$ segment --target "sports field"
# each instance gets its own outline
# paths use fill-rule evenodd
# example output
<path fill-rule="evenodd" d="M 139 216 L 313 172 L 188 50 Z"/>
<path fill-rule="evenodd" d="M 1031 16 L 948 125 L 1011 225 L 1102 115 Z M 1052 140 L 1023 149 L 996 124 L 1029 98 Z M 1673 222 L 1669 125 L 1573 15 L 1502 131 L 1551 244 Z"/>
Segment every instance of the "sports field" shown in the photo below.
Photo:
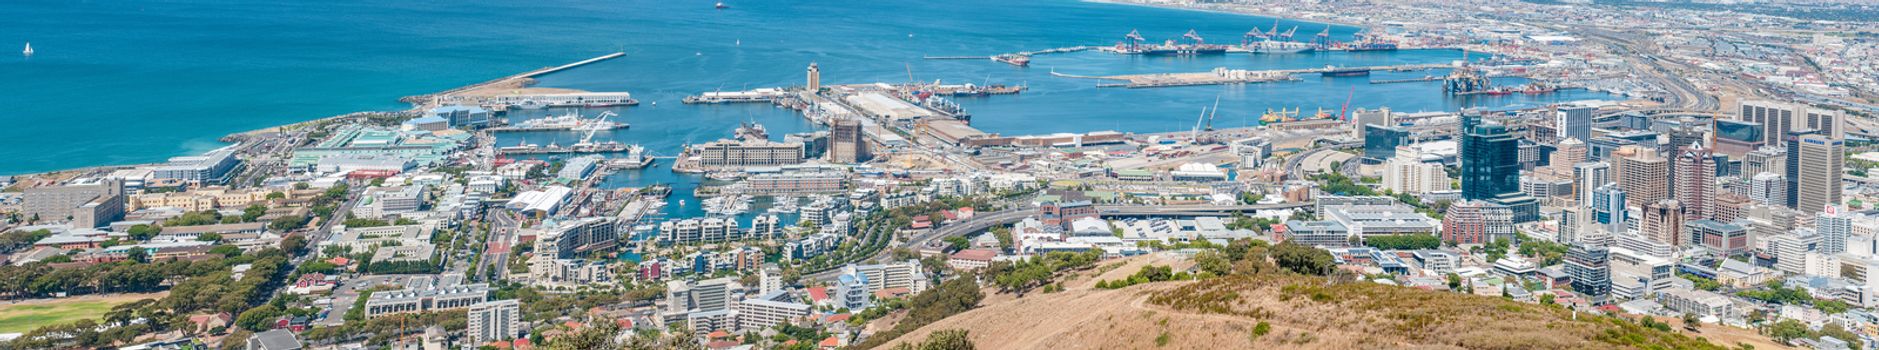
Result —
<path fill-rule="evenodd" d="M 0 333 L 23 333 L 42 326 L 76 321 L 82 319 L 99 319 L 114 306 L 148 298 L 162 298 L 163 292 L 149 294 L 122 294 L 103 296 L 86 296 L 57 299 L 42 299 L 0 304 Z"/>

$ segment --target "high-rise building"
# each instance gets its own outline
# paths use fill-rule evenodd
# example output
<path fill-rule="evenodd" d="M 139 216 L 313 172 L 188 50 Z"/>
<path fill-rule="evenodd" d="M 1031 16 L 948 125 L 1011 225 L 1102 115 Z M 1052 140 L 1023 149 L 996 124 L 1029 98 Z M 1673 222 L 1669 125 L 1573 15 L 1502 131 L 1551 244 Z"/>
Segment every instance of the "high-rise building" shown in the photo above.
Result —
<path fill-rule="evenodd" d="M 1702 246 L 1726 256 L 1743 253 L 1749 251 L 1748 230 L 1743 226 L 1727 222 L 1704 219 L 1687 222 L 1687 229 L 1692 237 Z"/>
<path fill-rule="evenodd" d="M 1567 107 L 1556 110 L 1554 118 L 1559 137 L 1563 139 L 1575 138 L 1581 140 L 1591 139 L 1593 112 L 1597 109 L 1592 107 Z"/>
<path fill-rule="evenodd" d="M 1814 131 L 1797 131 L 1789 141 L 1788 186 L 1788 201 L 1791 207 L 1802 213 L 1818 213 L 1828 206 L 1840 204 L 1842 190 L 1843 162 L 1843 140 L 1828 137 Z"/>
<path fill-rule="evenodd" d="M 1683 235 L 1685 208 L 1677 200 L 1665 199 L 1644 208 L 1640 223 L 1640 234 L 1654 241 L 1672 246 L 1683 246 L 1688 244 L 1692 241 Z"/>
<path fill-rule="evenodd" d="M 1570 245 L 1565 258 L 1565 273 L 1571 277 L 1571 285 L 1574 290 L 1590 296 L 1595 304 L 1603 304 L 1610 292 L 1611 284 L 1609 247 L 1601 245 L 1582 243 L 1575 243 Z"/>
<path fill-rule="evenodd" d="M 1572 170 L 1574 182 L 1573 192 L 1576 196 L 1576 201 L 1582 205 L 1587 205 L 1592 202 L 1593 190 L 1608 184 L 1612 183 L 1610 176 L 1610 167 L 1607 163 L 1599 162 L 1576 163 Z"/>
<path fill-rule="evenodd" d="M 1442 241 L 1460 244 L 1486 244 L 1494 241 L 1511 240 L 1515 234 L 1512 210 L 1500 205 L 1481 201 L 1465 201 L 1451 204 L 1442 220 Z"/>
<path fill-rule="evenodd" d="M 819 91 L 821 85 L 819 68 L 817 64 L 812 62 L 808 67 L 806 72 L 807 78 L 806 86 L 808 91 L 812 92 Z"/>
<path fill-rule="evenodd" d="M 849 164 L 864 162 L 868 159 L 868 151 L 861 124 L 858 120 L 846 118 L 836 118 L 831 121 L 830 132 L 829 160 L 834 163 Z"/>
<path fill-rule="evenodd" d="M 1604 226 L 1607 232 L 1617 233 L 1626 231 L 1628 217 L 1627 196 L 1623 189 L 1615 184 L 1607 184 L 1592 191 L 1592 196 L 1589 202 L 1593 221 Z"/>
<path fill-rule="evenodd" d="M 1675 126 L 1665 130 L 1664 135 L 1667 142 L 1659 145 L 1660 153 L 1668 155 L 1674 155 L 1679 153 L 1681 149 L 1689 147 L 1694 144 L 1699 145 L 1706 149 L 1711 148 L 1707 139 L 1707 132 L 1706 125 L 1697 125 L 1688 121 L 1681 121 Z"/>
<path fill-rule="evenodd" d="M 1668 192 L 1671 176 L 1669 161 L 1658 154 L 1654 149 L 1638 146 L 1624 146 L 1613 153 L 1614 162 L 1613 177 L 1625 191 L 1633 205 L 1642 207 L 1670 197 Z"/>
<path fill-rule="evenodd" d="M 1397 147 L 1409 143 L 1409 131 L 1403 128 L 1373 124 L 1362 125 L 1364 145 L 1363 160 L 1368 164 L 1375 164 L 1394 157 Z"/>
<path fill-rule="evenodd" d="M 1763 133 L 1763 125 L 1753 122 L 1737 120 L 1716 119 L 1712 121 L 1713 139 L 1713 148 L 1716 153 L 1728 155 L 1737 158 L 1741 158 L 1757 149 L 1767 145 L 1766 138 Z"/>
<path fill-rule="evenodd" d="M 1578 138 L 1567 138 L 1555 144 L 1555 151 L 1550 154 L 1548 166 L 1555 172 L 1563 174 L 1571 171 L 1573 167 L 1588 160 L 1589 147 Z"/>
<path fill-rule="evenodd" d="M 1818 251 L 1823 254 L 1837 254 L 1847 251 L 1848 237 L 1852 235 L 1854 214 L 1842 212 L 1838 207 L 1828 207 L 1827 210 L 1816 216 L 1815 230 L 1821 237 L 1821 242 Z"/>
<path fill-rule="evenodd" d="M 1749 181 L 1748 185 L 1749 189 L 1748 194 L 1749 198 L 1761 203 L 1786 206 L 1786 180 L 1781 174 L 1769 172 L 1763 172 L 1753 176 Z"/>
<path fill-rule="evenodd" d="M 1822 240 L 1821 236 L 1811 229 L 1802 228 L 1783 234 L 1772 235 L 1767 238 L 1768 248 L 1773 252 L 1776 261 L 1775 266 L 1777 270 L 1793 274 L 1803 274 L 1806 269 L 1806 254 L 1816 252 Z"/>
<path fill-rule="evenodd" d="M 1444 167 L 1437 163 L 1427 163 L 1408 156 L 1393 157 L 1386 163 L 1386 167 L 1383 177 L 1383 187 L 1396 193 L 1417 194 L 1449 190 L 1451 185 Z"/>
<path fill-rule="evenodd" d="M 1746 178 L 1765 172 L 1769 172 L 1777 174 L 1785 174 L 1787 156 L 1785 144 L 1771 144 L 1747 153 L 1743 157 L 1740 174 Z"/>
<path fill-rule="evenodd" d="M 517 300 L 508 300 L 488 301 L 471 305 L 468 309 L 467 328 L 468 335 L 472 338 L 475 344 L 481 344 L 508 339 L 514 339 L 521 331 L 520 327 L 519 304 Z"/>
<path fill-rule="evenodd" d="M 1697 143 L 1692 143 L 1680 149 L 1676 162 L 1676 170 L 1674 180 L 1675 189 L 1674 198 L 1685 206 L 1685 220 L 1693 220 L 1708 218 L 1714 214 L 1710 204 L 1716 195 L 1716 165 L 1709 150 Z"/>
<path fill-rule="evenodd" d="M 1752 207 L 1761 204 L 1745 196 L 1739 195 L 1732 193 L 1720 193 L 1712 202 L 1711 207 L 1712 213 L 1710 218 L 1716 221 L 1723 222 L 1732 222 L 1739 219 L 1747 218 Z"/>
<path fill-rule="evenodd" d="M 1794 130 L 1808 129 L 1818 131 L 1822 134 L 1834 139 L 1844 139 L 1843 115 L 1839 112 L 1811 107 L 1803 104 L 1783 103 L 1761 100 L 1742 101 L 1738 114 L 1740 120 L 1763 124 L 1765 141 L 1769 145 L 1783 143 L 1786 135 Z"/>
<path fill-rule="evenodd" d="M 1492 123 L 1476 125 L 1465 135 L 1460 145 L 1462 176 L 1462 199 L 1486 200 L 1505 194 L 1520 192 L 1519 182 L 1518 141 L 1503 125 Z"/>

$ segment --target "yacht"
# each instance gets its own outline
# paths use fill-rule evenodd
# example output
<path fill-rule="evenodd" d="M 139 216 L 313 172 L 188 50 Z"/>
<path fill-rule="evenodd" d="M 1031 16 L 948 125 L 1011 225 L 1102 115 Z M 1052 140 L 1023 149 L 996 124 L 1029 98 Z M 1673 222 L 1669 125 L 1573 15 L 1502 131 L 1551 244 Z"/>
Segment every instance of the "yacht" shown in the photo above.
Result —
<path fill-rule="evenodd" d="M 32 56 L 35 52 L 30 43 L 31 42 L 27 42 L 24 47 L 23 54 L 25 56 Z"/>

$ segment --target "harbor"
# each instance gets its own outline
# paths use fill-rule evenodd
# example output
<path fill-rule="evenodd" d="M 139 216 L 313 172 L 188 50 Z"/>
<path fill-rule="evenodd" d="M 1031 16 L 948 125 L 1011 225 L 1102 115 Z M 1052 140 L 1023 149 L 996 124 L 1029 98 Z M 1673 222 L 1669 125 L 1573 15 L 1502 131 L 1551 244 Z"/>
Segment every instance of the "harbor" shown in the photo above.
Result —
<path fill-rule="evenodd" d="M 1088 76 L 1068 74 L 1051 71 L 1052 76 L 1068 78 L 1120 81 L 1125 83 L 1098 84 L 1099 87 L 1114 87 L 1139 88 L 1260 83 L 1291 81 L 1300 80 L 1295 76 L 1303 74 L 1317 74 L 1328 77 L 1353 76 L 1366 76 L 1373 72 L 1383 71 L 1388 72 L 1418 71 L 1448 68 L 1453 66 L 1445 64 L 1406 64 L 1398 65 L 1347 67 L 1327 66 L 1322 68 L 1257 70 L 1230 69 L 1221 66 L 1209 72 L 1136 74 L 1105 76 Z"/>

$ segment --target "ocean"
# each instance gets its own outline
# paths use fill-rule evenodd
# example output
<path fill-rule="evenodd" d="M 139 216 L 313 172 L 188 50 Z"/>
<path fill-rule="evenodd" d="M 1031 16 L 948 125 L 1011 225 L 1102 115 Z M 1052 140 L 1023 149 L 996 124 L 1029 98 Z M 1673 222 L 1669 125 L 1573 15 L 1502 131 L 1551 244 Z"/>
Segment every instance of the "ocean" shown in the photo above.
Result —
<path fill-rule="evenodd" d="M 1276 84 L 1142 89 L 1095 88 L 1093 81 L 1049 77 L 1050 70 L 1081 75 L 1201 71 L 1216 67 L 1265 68 L 1359 64 L 1444 62 L 1461 57 L 1452 51 L 1161 58 L 1126 57 L 1092 52 L 1038 57 L 1028 69 L 981 60 L 924 60 L 923 56 L 980 55 L 1078 45 L 1110 45 L 1132 29 L 1155 41 L 1176 38 L 1191 28 L 1214 42 L 1238 42 L 1241 32 L 1273 26 L 1272 18 L 1061 0 L 1021 1 L 729 1 L 730 9 L 714 10 L 711 1 L 581 0 L 513 1 L 361 1 L 105 0 L 85 1 L 25 0 L 0 3 L 0 46 L 34 44 L 36 56 L 0 55 L 0 126 L 0 174 L 18 174 L 87 166 L 154 162 L 220 147 L 219 136 L 356 111 L 404 109 L 397 97 L 431 92 L 616 51 L 628 53 L 622 58 L 543 77 L 540 86 L 629 91 L 648 104 L 622 111 L 634 128 L 613 135 L 623 142 L 642 143 L 669 155 L 681 145 L 723 137 L 740 121 L 761 121 L 776 134 L 812 127 L 767 106 L 684 106 L 677 99 L 697 92 L 801 84 L 806 64 L 819 63 L 826 83 L 927 81 L 1020 84 L 1032 87 L 1022 95 L 961 99 L 979 128 L 1008 135 L 1092 130 L 1161 131 L 1188 129 L 1201 106 L 1222 98 L 1221 124 L 1254 117 L 1268 108 L 1328 109 L 1389 106 L 1398 111 L 1451 110 L 1470 105 L 1497 107 L 1609 96 L 1590 93 L 1462 99 L 1444 98 L 1434 83 L 1371 85 L 1358 77 Z M 1298 27 L 1301 39 L 1326 29 L 1324 24 L 1280 20 L 1280 28 Z M 1345 41 L 1359 28 L 1330 26 L 1332 36 Z M 1380 73 L 1378 78 L 1411 77 L 1442 72 Z"/>

